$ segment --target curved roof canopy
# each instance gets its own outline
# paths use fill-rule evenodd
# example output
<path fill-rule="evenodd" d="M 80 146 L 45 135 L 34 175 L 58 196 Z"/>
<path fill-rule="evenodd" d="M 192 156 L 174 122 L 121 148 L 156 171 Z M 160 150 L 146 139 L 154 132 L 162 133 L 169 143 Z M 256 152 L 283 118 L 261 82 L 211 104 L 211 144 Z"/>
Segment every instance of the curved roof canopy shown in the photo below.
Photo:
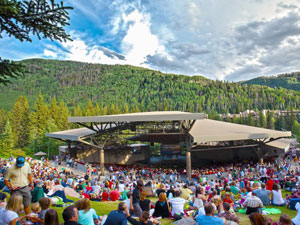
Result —
<path fill-rule="evenodd" d="M 194 142 L 198 143 L 218 141 L 231 141 L 240 140 L 261 139 L 276 139 L 284 137 L 290 137 L 292 132 L 286 132 L 256 127 L 226 122 L 207 119 L 197 120 L 189 132 L 190 135 L 194 138 Z"/>
<path fill-rule="evenodd" d="M 156 111 L 154 112 L 146 112 L 134 113 L 122 114 L 112 115 L 100 116 L 78 117 L 70 117 L 68 118 L 68 122 L 79 123 L 87 123 L 91 122 L 98 123 L 103 122 L 101 123 L 116 122 L 145 122 L 150 121 L 148 122 L 155 121 L 171 121 L 192 120 L 203 119 L 205 114 L 201 113 L 194 113 L 175 111 Z"/>

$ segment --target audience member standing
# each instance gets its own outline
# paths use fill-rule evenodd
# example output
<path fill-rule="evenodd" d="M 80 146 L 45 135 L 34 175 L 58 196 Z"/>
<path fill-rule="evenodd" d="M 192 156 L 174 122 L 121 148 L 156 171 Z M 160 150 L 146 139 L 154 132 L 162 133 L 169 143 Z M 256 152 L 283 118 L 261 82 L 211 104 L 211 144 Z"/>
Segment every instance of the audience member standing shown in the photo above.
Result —
<path fill-rule="evenodd" d="M 130 206 L 130 210 L 133 211 L 135 216 L 140 217 L 142 213 L 142 210 L 140 206 L 140 193 L 142 190 L 143 185 L 143 181 L 142 180 L 138 180 L 137 183 L 137 185 L 133 191 L 130 201 L 131 205 Z"/>
<path fill-rule="evenodd" d="M 25 214 L 29 214 L 30 212 L 31 196 L 31 189 L 32 191 L 34 187 L 33 184 L 33 180 L 31 174 L 31 170 L 30 165 L 26 162 L 24 157 L 17 157 L 15 165 L 9 168 L 6 174 L 5 180 L 5 184 L 9 189 L 11 191 L 11 195 L 18 194 L 22 195 Z"/>

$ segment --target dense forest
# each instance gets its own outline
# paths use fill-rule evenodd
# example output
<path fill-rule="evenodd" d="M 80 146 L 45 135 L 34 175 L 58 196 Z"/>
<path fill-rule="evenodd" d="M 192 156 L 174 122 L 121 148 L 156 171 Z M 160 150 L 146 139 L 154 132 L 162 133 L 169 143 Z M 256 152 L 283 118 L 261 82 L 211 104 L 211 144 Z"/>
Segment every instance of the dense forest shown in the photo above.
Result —
<path fill-rule="evenodd" d="M 113 65 L 101 65 L 64 61 L 34 59 L 23 61 L 27 67 L 28 73 L 23 79 L 15 80 L 10 85 L 1 87 L 0 96 L 0 157 L 8 157 L 12 154 L 17 155 L 25 154 L 30 155 L 38 151 L 48 152 L 52 155 L 57 153 L 59 141 L 47 138 L 46 133 L 73 128 L 77 125 L 67 123 L 68 116 L 88 116 L 113 114 L 144 111 L 167 110 L 175 110 L 195 112 L 206 112 L 209 118 L 218 120 L 222 119 L 218 113 L 238 113 L 247 109 L 252 109 L 259 113 L 256 119 L 250 113 L 248 117 L 240 118 L 235 116 L 232 118 L 226 117 L 225 121 L 272 129 L 290 130 L 298 137 L 300 137 L 299 115 L 291 112 L 300 108 L 300 92 L 281 88 L 274 89 L 266 86 L 246 85 L 210 80 L 200 76 L 189 76 L 166 74 L 147 69 L 130 66 Z M 272 110 L 278 110 L 286 109 L 290 111 L 285 117 L 276 115 Z M 262 109 L 269 109 L 265 115 Z"/>
<path fill-rule="evenodd" d="M 247 81 L 241 82 L 242 84 L 257 85 L 263 85 L 274 88 L 279 88 L 279 87 L 293 90 L 300 91 L 300 72 L 293 72 L 295 73 L 276 75 L 278 76 L 271 76 L 265 77 L 265 76 L 252 79 Z"/>
<path fill-rule="evenodd" d="M 124 112 L 125 109 L 133 111 L 177 110 L 195 112 L 208 112 L 215 111 L 219 113 L 238 113 L 247 109 L 259 110 L 266 109 L 300 109 L 300 92 L 281 88 L 272 89 L 266 86 L 244 85 L 237 83 L 210 80 L 201 76 L 189 76 L 169 74 L 164 74 L 160 72 L 143 68 L 123 65 L 104 65 L 65 61 L 37 59 L 23 60 L 23 62 L 27 67 L 28 72 L 23 79 L 13 81 L 11 85 L 0 87 L 0 107 L 6 110 L 10 110 L 17 99 L 20 95 L 26 96 L 28 100 L 30 109 L 32 109 L 37 98 L 39 92 L 41 92 L 46 103 L 50 103 L 52 98 L 56 97 L 57 101 L 62 101 L 71 111 L 78 106 L 85 107 L 90 99 L 94 105 L 97 105 L 105 111 L 113 107 L 117 111 Z"/>

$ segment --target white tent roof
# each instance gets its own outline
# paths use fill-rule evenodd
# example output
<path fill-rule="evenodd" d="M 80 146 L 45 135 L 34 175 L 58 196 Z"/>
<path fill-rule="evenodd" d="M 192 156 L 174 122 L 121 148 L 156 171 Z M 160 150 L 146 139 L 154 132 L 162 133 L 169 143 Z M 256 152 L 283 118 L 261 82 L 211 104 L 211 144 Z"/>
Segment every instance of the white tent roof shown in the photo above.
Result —
<path fill-rule="evenodd" d="M 288 151 L 292 142 L 294 141 L 293 139 L 283 138 L 281 139 L 280 139 L 267 143 L 266 145 L 280 149 L 285 149 L 283 150 Z"/>
<path fill-rule="evenodd" d="M 213 120 L 207 119 L 202 120 L 197 120 L 194 125 L 191 129 L 189 133 L 194 138 L 194 142 L 199 143 L 217 141 L 230 141 L 239 140 L 260 139 L 265 139 L 285 137 L 290 137 L 292 132 L 285 132 L 267 129 L 249 126 L 220 121 Z"/>
<path fill-rule="evenodd" d="M 41 151 L 36 153 L 35 152 L 34 156 L 44 156 L 48 155 L 44 152 Z"/>
<path fill-rule="evenodd" d="M 267 129 L 249 126 L 231 123 L 206 119 L 201 120 L 197 120 L 189 132 L 192 137 L 194 138 L 194 142 L 201 143 L 206 142 L 223 141 L 247 140 L 252 139 L 265 139 L 285 137 L 290 137 L 292 132 L 286 132 Z M 96 133 L 88 128 L 80 128 L 78 129 L 74 129 L 56 132 L 54 133 L 48 133 L 47 136 L 49 137 L 66 140 L 77 141 L 81 138 Z"/>
<path fill-rule="evenodd" d="M 95 134 L 96 132 L 90 129 L 86 128 L 79 128 L 77 129 L 73 129 L 62 131 L 51 133 L 47 133 L 46 136 L 48 137 L 60 139 L 64 140 L 79 141 L 80 137 L 89 136 L 87 135 Z"/>
<path fill-rule="evenodd" d="M 111 122 L 137 122 L 158 121 L 170 121 L 191 120 L 203 119 L 205 114 L 201 113 L 194 113 L 175 111 L 156 111 L 154 112 L 144 112 L 136 113 L 122 114 L 112 115 L 100 116 L 78 117 L 70 117 L 68 118 L 68 122 L 80 123 L 89 122 L 99 122 L 97 123 L 104 122 L 102 123 Z"/>

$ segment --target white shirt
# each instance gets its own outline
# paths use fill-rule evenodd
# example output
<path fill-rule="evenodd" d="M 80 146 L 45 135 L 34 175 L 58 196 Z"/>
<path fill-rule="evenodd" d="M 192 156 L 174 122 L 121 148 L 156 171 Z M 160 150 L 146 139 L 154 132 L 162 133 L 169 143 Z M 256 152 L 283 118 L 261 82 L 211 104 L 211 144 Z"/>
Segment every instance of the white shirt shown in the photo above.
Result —
<path fill-rule="evenodd" d="M 124 203 L 126 204 L 128 209 L 130 209 L 130 199 L 127 199 L 122 202 L 126 202 Z"/>
<path fill-rule="evenodd" d="M 1 208 L 3 209 L 0 209 L 0 225 L 7 225 L 16 218 L 18 218 L 18 214 L 16 212 L 9 210 L 5 210 L 5 208 Z"/>
<path fill-rule="evenodd" d="M 119 183 L 119 192 L 124 192 L 125 185 L 121 183 L 120 185 Z"/>
<path fill-rule="evenodd" d="M 295 216 L 292 220 L 295 225 L 300 225 L 300 204 L 298 201 L 295 206 L 295 207 L 297 211 L 297 213 L 296 218 Z"/>
<path fill-rule="evenodd" d="M 273 203 L 277 205 L 280 205 L 284 203 L 284 199 L 283 201 L 281 190 L 275 191 L 276 190 L 272 190 L 273 194 Z"/>
<path fill-rule="evenodd" d="M 182 198 L 178 197 L 171 199 L 168 201 L 172 204 L 172 208 L 171 212 L 172 216 L 173 216 L 178 213 L 181 214 L 179 213 L 184 213 L 184 205 L 186 201 Z"/>

